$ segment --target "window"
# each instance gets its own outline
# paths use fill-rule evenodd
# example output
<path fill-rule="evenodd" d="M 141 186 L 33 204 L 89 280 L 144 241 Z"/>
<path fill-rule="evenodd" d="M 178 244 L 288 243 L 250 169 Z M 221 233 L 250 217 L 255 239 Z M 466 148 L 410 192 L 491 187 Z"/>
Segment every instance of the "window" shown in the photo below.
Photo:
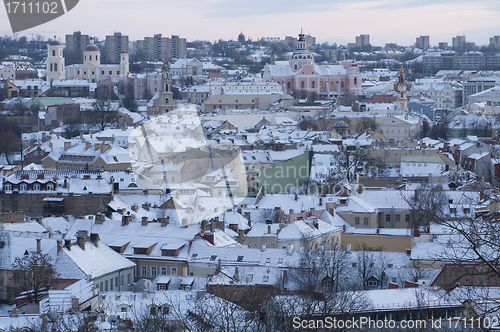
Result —
<path fill-rule="evenodd" d="M 105 73 L 103 69 L 101 72 L 101 75 L 105 75 L 103 74 Z"/>
<path fill-rule="evenodd" d="M 27 184 L 23 183 L 21 183 L 20 186 L 20 191 L 26 191 L 27 189 Z"/>
<path fill-rule="evenodd" d="M 305 85 L 305 82 L 303 81 L 301 81 L 301 89 L 304 89 Z"/>
<path fill-rule="evenodd" d="M 161 267 L 161 275 L 167 275 L 167 268 L 165 267 Z"/>
<path fill-rule="evenodd" d="M 395 216 L 395 220 L 396 222 L 400 222 L 400 214 L 396 214 Z"/>
<path fill-rule="evenodd" d="M 278 258 L 278 264 L 282 264 L 283 262 L 283 258 Z"/>
<path fill-rule="evenodd" d="M 120 71 L 117 71 L 117 75 L 121 74 L 120 73 Z"/>
<path fill-rule="evenodd" d="M 52 56 L 55 56 L 55 50 L 52 50 Z"/>
<path fill-rule="evenodd" d="M 172 267 L 171 270 L 171 274 L 173 275 L 177 275 L 178 272 L 177 267 Z"/>
<path fill-rule="evenodd" d="M 291 83 L 289 82 L 287 82 L 287 89 L 290 89 L 291 87 Z"/>
<path fill-rule="evenodd" d="M 341 88 L 344 88 L 344 82 L 342 80 L 341 84 Z"/>
<path fill-rule="evenodd" d="M 157 268 L 158 267 L 154 266 L 152 267 L 151 268 L 151 277 L 154 277 L 152 278 L 156 277 L 157 273 Z"/>
<path fill-rule="evenodd" d="M 360 224 L 360 218 L 359 217 L 355 217 L 355 224 L 358 225 Z"/>
<path fill-rule="evenodd" d="M 142 274 L 140 274 L 144 277 L 148 276 L 147 275 L 147 266 L 142 266 Z"/>
<path fill-rule="evenodd" d="M 112 71 L 111 70 L 107 73 L 110 75 L 112 75 Z M 103 74 L 104 74 L 104 73 L 103 72 Z"/>
<path fill-rule="evenodd" d="M 104 284 L 105 286 L 105 291 L 108 291 L 108 280 L 106 280 Z"/>
<path fill-rule="evenodd" d="M 390 222 L 391 220 L 391 215 L 390 214 L 386 214 L 386 222 Z"/>
<path fill-rule="evenodd" d="M 110 279 L 110 291 L 114 290 L 113 289 L 113 279 Z"/>
<path fill-rule="evenodd" d="M 244 257 L 245 256 L 238 256 L 237 258 L 237 262 L 242 262 Z"/>
<path fill-rule="evenodd" d="M 46 185 L 46 189 L 49 190 L 54 190 L 54 186 L 53 183 L 49 183 Z"/>
<path fill-rule="evenodd" d="M 364 225 L 368 225 L 368 218 L 366 217 L 364 217 Z"/>
<path fill-rule="evenodd" d="M 12 191 L 12 185 L 10 184 L 5 184 L 4 187 L 5 191 Z"/>
<path fill-rule="evenodd" d="M 311 84 L 311 86 L 314 90 L 315 86 L 315 81 L 312 81 Z"/>
<path fill-rule="evenodd" d="M 378 284 L 377 280 L 369 280 L 368 282 L 368 286 L 378 286 Z"/>
<path fill-rule="evenodd" d="M 217 257 L 217 255 L 211 255 L 210 260 L 211 261 L 215 261 Z"/>
<path fill-rule="evenodd" d="M 119 288 L 119 281 L 118 277 L 115 277 L 115 287 L 118 288 Z M 123 276 L 122 277 L 123 279 Z"/>
<path fill-rule="evenodd" d="M 166 285 L 164 284 L 159 284 L 158 287 L 159 290 L 166 290 Z"/>
<path fill-rule="evenodd" d="M 131 276 L 130 272 L 127 276 L 127 284 L 130 285 L 131 283 Z"/>
<path fill-rule="evenodd" d="M 263 278 L 263 282 L 268 282 L 269 280 L 269 276 L 264 276 Z"/>
<path fill-rule="evenodd" d="M 103 286 L 103 282 L 100 282 L 99 290 L 102 291 L 104 290 Z"/>

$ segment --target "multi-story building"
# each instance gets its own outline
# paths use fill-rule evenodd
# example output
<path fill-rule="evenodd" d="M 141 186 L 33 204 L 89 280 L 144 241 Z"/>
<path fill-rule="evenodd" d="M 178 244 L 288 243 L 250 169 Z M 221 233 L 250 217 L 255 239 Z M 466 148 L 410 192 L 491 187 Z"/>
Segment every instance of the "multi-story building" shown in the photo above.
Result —
<path fill-rule="evenodd" d="M 500 78 L 496 77 L 476 77 L 462 84 L 463 91 L 462 96 L 463 94 L 462 104 L 465 105 L 469 96 L 494 87 L 500 85 Z"/>
<path fill-rule="evenodd" d="M 180 38 L 176 35 L 172 35 L 171 37 L 164 37 L 160 34 L 157 34 L 152 37 L 146 37 L 142 40 L 137 40 L 137 54 L 146 60 L 155 61 L 172 61 L 186 57 L 186 38 Z"/>
<path fill-rule="evenodd" d="M 71 35 L 66 35 L 65 57 L 70 60 L 70 64 L 75 63 L 81 63 L 83 60 L 83 49 L 90 43 L 89 35 L 83 35 L 80 31 L 76 31 Z"/>
<path fill-rule="evenodd" d="M 162 77 L 161 72 L 152 72 L 154 73 L 140 74 L 129 74 L 128 79 L 129 84 L 133 87 L 134 99 L 151 99 L 156 93 L 160 91 L 161 87 L 161 81 Z"/>
<path fill-rule="evenodd" d="M 76 64 L 68 66 L 64 69 L 64 58 L 62 57 L 62 48 L 60 44 L 55 46 L 49 45 L 49 54 L 47 67 L 49 70 L 49 65 L 52 62 L 62 61 L 62 66 L 55 64 L 53 69 L 57 72 L 50 76 L 56 79 L 80 79 L 87 80 L 91 83 L 96 83 L 107 78 L 118 79 L 124 82 L 126 81 L 129 71 L 129 58 L 128 53 L 124 52 L 120 54 L 120 64 L 101 64 L 101 54 L 99 48 L 94 43 L 92 38 L 90 44 L 85 47 L 83 57 L 83 64 Z M 61 49 L 60 57 L 49 56 L 52 51 L 52 47 Z M 49 74 L 47 74 L 47 79 L 50 81 Z"/>
<path fill-rule="evenodd" d="M 415 46 L 418 48 L 423 49 L 425 50 L 430 48 L 429 37 L 430 36 L 421 36 L 416 38 L 416 42 Z"/>
<path fill-rule="evenodd" d="M 353 95 L 361 93 L 361 75 L 357 64 L 353 61 L 344 61 L 337 65 L 319 65 L 315 63 L 314 56 L 306 50 L 305 35 L 300 33 L 297 48 L 293 53 L 289 61 L 277 61 L 273 63 L 265 65 L 262 76 L 266 81 L 276 82 L 281 84 L 285 93 L 290 93 L 296 91 L 304 91 L 307 95 L 314 93 L 329 98 L 336 96 L 349 94 Z"/>
<path fill-rule="evenodd" d="M 500 48 L 500 36 L 495 36 L 490 38 L 490 43 L 489 45 L 490 47 L 496 49 L 494 50 L 499 50 Z"/>
<path fill-rule="evenodd" d="M 121 59 L 121 54 L 124 52 L 128 53 L 129 43 L 129 37 L 121 34 L 120 32 L 115 32 L 114 35 L 110 35 L 106 36 L 106 58 L 108 63 L 120 63 Z"/>

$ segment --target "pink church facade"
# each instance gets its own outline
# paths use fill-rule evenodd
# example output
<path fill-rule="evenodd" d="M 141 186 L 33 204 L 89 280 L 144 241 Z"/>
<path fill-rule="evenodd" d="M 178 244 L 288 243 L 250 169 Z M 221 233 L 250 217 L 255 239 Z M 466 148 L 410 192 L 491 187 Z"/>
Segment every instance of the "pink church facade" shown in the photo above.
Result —
<path fill-rule="evenodd" d="M 266 81 L 276 82 L 282 85 L 284 92 L 291 94 L 295 91 L 305 91 L 309 94 L 314 92 L 319 96 L 323 98 L 334 98 L 343 95 L 356 95 L 361 93 L 361 75 L 358 67 L 355 62 L 350 60 L 341 62 L 339 65 L 321 65 L 315 64 L 313 55 L 305 49 L 304 35 L 300 33 L 298 43 L 298 49 L 294 52 L 289 61 L 277 61 L 274 63 L 265 65 L 262 76 Z"/>

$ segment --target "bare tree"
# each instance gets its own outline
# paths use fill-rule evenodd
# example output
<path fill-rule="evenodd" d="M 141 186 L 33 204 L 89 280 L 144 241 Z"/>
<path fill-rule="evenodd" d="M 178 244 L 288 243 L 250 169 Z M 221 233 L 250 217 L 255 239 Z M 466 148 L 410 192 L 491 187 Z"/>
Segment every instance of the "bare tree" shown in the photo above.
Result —
<path fill-rule="evenodd" d="M 32 252 L 27 252 L 21 257 L 16 257 L 12 266 L 13 270 L 13 276 L 12 278 L 14 291 L 18 293 L 23 292 L 27 292 L 27 298 L 30 303 L 34 302 L 37 303 L 40 301 L 39 294 L 45 288 L 49 287 L 57 276 L 52 263 L 52 258 L 47 254 L 30 251 Z"/>

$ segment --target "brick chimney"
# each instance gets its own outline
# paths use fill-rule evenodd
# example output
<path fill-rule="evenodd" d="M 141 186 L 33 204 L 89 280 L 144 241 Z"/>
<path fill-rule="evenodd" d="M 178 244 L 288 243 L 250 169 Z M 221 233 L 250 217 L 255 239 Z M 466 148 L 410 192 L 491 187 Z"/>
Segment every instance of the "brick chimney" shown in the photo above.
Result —
<path fill-rule="evenodd" d="M 85 250 L 85 244 L 86 240 L 85 237 L 81 236 L 77 236 L 77 245 L 83 250 Z"/>
<path fill-rule="evenodd" d="M 143 216 L 142 218 L 141 225 L 143 226 L 147 226 L 148 224 L 148 218 L 147 216 Z"/>
<path fill-rule="evenodd" d="M 41 253 L 41 239 L 37 239 L 37 248 L 36 252 L 39 253 Z"/>
<path fill-rule="evenodd" d="M 101 143 L 95 143 L 94 150 L 95 148 L 95 151 L 99 150 L 101 146 Z"/>
<path fill-rule="evenodd" d="M 109 150 L 110 146 L 110 145 L 106 143 L 102 143 L 104 144 L 101 144 L 101 153 L 103 153 Z"/>
<path fill-rule="evenodd" d="M 59 254 L 59 253 L 62 248 L 62 242 L 63 241 L 59 240 L 57 242 L 57 254 Z"/>
<path fill-rule="evenodd" d="M 67 141 L 65 142 L 64 143 L 64 151 L 69 150 L 67 149 L 71 148 L 71 141 Z"/>
<path fill-rule="evenodd" d="M 169 223 L 169 221 L 170 217 L 165 217 L 167 218 L 160 218 L 161 227 L 166 227 Z"/>
<path fill-rule="evenodd" d="M 93 243 L 95 247 L 99 247 L 99 240 L 100 242 L 99 234 L 95 233 L 91 233 L 90 235 L 90 239 L 92 243 Z"/>
<path fill-rule="evenodd" d="M 64 245 L 67 250 L 70 251 L 71 251 L 71 240 L 67 239 L 65 241 L 65 245 Z"/>

